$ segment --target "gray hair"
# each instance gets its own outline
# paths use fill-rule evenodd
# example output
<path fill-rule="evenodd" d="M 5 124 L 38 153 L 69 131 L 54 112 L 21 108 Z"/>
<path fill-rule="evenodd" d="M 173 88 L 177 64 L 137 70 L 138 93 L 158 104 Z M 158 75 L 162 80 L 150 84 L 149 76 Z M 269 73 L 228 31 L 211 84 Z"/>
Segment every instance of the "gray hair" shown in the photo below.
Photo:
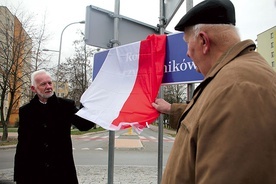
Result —
<path fill-rule="evenodd" d="M 224 45 L 230 44 L 233 42 L 240 41 L 240 37 L 237 29 L 234 25 L 228 24 L 198 24 L 187 28 L 193 32 L 194 39 L 195 38 L 199 35 L 200 31 L 206 31 L 211 30 L 212 33 L 214 33 L 213 38 L 214 39 Z"/>
<path fill-rule="evenodd" d="M 31 76 L 31 84 L 32 86 L 36 86 L 36 84 L 35 79 L 37 75 L 45 74 L 51 77 L 51 74 L 45 70 L 43 69 L 39 70 L 38 70 L 32 73 Z"/>

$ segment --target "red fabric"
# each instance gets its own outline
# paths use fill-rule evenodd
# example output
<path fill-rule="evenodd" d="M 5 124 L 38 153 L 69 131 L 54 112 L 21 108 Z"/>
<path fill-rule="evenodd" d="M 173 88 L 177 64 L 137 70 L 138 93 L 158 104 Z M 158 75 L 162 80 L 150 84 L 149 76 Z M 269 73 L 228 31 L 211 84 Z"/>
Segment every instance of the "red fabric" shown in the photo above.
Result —
<path fill-rule="evenodd" d="M 139 129 L 144 128 L 147 124 L 151 124 L 159 115 L 158 111 L 151 105 L 154 101 L 158 94 L 159 89 L 162 81 L 164 69 L 164 65 L 166 49 L 166 35 L 149 35 L 146 40 L 141 41 L 140 50 L 139 63 L 139 67 L 135 84 L 131 93 L 120 112 L 118 117 L 111 123 L 117 127 L 121 122 L 122 126 L 121 129 L 124 129 L 133 126 Z"/>

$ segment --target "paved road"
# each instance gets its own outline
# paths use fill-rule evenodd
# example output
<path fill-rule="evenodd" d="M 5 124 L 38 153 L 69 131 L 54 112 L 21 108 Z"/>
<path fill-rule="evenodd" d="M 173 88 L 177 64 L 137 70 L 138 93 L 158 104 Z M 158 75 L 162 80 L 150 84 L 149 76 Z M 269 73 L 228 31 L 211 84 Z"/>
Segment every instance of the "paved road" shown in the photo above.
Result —
<path fill-rule="evenodd" d="M 116 184 L 156 184 L 158 179 L 157 180 L 158 174 L 158 170 L 157 166 L 151 166 L 131 165 L 114 165 L 114 174 L 113 183 Z M 77 173 L 80 184 L 106 184 L 108 181 L 108 170 L 107 165 L 76 165 Z M 13 174 L 13 169 L 2 169 L 0 172 L 0 184 L 15 184 L 12 182 Z M 157 127 L 151 126 L 151 129 L 157 131 Z M 170 134 L 174 134 L 174 131 L 170 132 L 166 131 Z M 140 141 L 144 139 L 143 137 L 139 137 Z M 93 137 L 93 139 L 95 138 L 97 137 Z M 13 149 L 15 148 L 10 148 Z"/>

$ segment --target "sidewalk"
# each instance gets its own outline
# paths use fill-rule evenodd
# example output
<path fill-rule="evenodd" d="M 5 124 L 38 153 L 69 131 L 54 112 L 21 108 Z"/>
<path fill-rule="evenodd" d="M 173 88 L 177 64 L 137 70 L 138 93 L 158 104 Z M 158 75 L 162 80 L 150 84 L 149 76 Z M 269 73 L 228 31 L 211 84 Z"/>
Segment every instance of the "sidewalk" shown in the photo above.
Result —
<path fill-rule="evenodd" d="M 114 174 L 113 183 L 116 184 L 156 184 L 157 182 L 157 167 L 127 166 L 114 166 Z M 108 170 L 107 166 L 80 166 L 76 165 L 77 174 L 78 176 L 79 184 L 107 184 L 108 180 Z M 15 184 L 12 180 L 13 176 L 13 170 L 11 169 L 7 169 L 3 170 L 0 170 L 0 184 Z"/>
<path fill-rule="evenodd" d="M 9 137 L 17 138 L 18 134 L 17 132 L 9 132 L 8 134 L 8 138 Z M 15 145 L 8 145 L 6 146 L 0 146 L 0 149 L 7 149 L 14 148 L 17 146 Z M 2 132 L 0 135 L 0 140 L 2 136 Z M 1 184 L 1 181 L 0 183 Z"/>

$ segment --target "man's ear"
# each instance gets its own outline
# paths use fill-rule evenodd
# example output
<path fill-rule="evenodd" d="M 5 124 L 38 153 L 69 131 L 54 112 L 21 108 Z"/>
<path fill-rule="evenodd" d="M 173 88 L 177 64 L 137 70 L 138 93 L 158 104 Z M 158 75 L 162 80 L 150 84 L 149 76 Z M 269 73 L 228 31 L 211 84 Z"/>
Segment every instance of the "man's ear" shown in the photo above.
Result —
<path fill-rule="evenodd" d="M 202 50 L 204 54 L 207 54 L 210 48 L 210 41 L 208 35 L 204 32 L 203 31 L 199 33 L 199 37 L 201 38 L 202 45 L 202 49 L 204 50 Z"/>
<path fill-rule="evenodd" d="M 34 92 L 35 94 L 36 91 L 34 86 L 29 87 L 31 88 L 32 92 Z"/>

